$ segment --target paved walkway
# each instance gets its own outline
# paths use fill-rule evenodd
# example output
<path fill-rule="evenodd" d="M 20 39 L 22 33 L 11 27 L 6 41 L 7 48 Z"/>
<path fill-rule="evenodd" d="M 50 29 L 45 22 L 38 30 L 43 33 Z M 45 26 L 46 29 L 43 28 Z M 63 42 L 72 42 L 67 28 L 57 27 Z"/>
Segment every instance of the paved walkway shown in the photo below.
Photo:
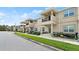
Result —
<path fill-rule="evenodd" d="M 79 40 L 69 39 L 56 37 L 51 37 L 50 34 L 46 34 L 44 35 L 44 34 L 37 37 L 49 38 L 48 39 L 60 41 L 73 44 L 79 45 Z M 35 36 L 37 35 L 32 35 Z"/>
<path fill-rule="evenodd" d="M 50 49 L 48 48 L 35 43 L 24 39 L 25 38 L 22 38 L 16 35 L 12 32 L 0 32 L 0 51 L 55 51 L 55 49 Z"/>

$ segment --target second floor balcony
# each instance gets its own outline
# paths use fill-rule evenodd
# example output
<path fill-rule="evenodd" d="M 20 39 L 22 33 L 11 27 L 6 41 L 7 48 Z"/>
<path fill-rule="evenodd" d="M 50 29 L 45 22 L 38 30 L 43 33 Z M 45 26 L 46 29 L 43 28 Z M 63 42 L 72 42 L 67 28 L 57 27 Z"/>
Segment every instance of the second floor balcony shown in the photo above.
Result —
<path fill-rule="evenodd" d="M 42 22 L 50 21 L 52 19 L 47 18 L 43 18 L 45 19 L 42 19 Z"/>
<path fill-rule="evenodd" d="M 57 22 L 56 17 L 51 17 L 53 18 L 43 18 L 41 22 L 43 24 L 41 25 L 48 24 L 52 24 L 50 23 L 56 24 Z"/>

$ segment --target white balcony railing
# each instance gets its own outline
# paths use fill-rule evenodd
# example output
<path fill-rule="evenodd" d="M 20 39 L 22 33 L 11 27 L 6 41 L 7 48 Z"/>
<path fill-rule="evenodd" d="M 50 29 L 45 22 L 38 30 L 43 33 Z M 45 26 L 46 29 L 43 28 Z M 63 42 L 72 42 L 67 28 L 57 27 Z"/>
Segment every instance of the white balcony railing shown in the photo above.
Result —
<path fill-rule="evenodd" d="M 51 18 L 53 19 L 47 19 L 49 18 L 42 19 L 41 24 L 42 22 L 42 26 L 44 24 L 52 24 L 50 23 L 56 24 L 57 22 L 56 17 Z"/>
<path fill-rule="evenodd" d="M 52 19 L 44 18 L 46 19 L 42 19 L 42 22 L 50 21 Z"/>

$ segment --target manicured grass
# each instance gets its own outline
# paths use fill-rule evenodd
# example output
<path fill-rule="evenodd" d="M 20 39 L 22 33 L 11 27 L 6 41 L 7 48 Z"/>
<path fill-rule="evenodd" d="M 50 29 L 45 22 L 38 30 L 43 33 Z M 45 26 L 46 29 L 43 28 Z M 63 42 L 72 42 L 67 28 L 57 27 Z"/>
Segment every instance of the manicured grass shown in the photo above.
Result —
<path fill-rule="evenodd" d="M 48 45 L 61 49 L 67 51 L 79 51 L 79 45 L 72 44 L 63 42 L 52 40 L 51 40 L 44 38 L 33 36 L 26 34 L 18 32 L 15 33 L 15 34 L 20 36 L 34 40 Z"/>

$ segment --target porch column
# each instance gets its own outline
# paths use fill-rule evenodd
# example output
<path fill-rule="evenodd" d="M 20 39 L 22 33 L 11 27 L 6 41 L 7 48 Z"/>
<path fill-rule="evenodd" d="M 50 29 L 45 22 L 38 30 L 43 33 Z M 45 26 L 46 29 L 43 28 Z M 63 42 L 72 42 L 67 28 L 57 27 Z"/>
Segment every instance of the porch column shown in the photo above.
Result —
<path fill-rule="evenodd" d="M 23 34 L 24 32 L 24 24 L 23 26 Z"/>
<path fill-rule="evenodd" d="M 53 24 L 51 24 L 51 33 L 53 33 Z"/>
<path fill-rule="evenodd" d="M 51 19 L 52 21 L 54 16 L 53 15 L 53 10 L 51 13 Z"/>
<path fill-rule="evenodd" d="M 42 35 L 42 27 L 40 27 L 40 32 Z"/>
<path fill-rule="evenodd" d="M 78 34 L 79 32 L 79 19 L 77 22 L 77 28 L 76 26 L 77 29 Z"/>

